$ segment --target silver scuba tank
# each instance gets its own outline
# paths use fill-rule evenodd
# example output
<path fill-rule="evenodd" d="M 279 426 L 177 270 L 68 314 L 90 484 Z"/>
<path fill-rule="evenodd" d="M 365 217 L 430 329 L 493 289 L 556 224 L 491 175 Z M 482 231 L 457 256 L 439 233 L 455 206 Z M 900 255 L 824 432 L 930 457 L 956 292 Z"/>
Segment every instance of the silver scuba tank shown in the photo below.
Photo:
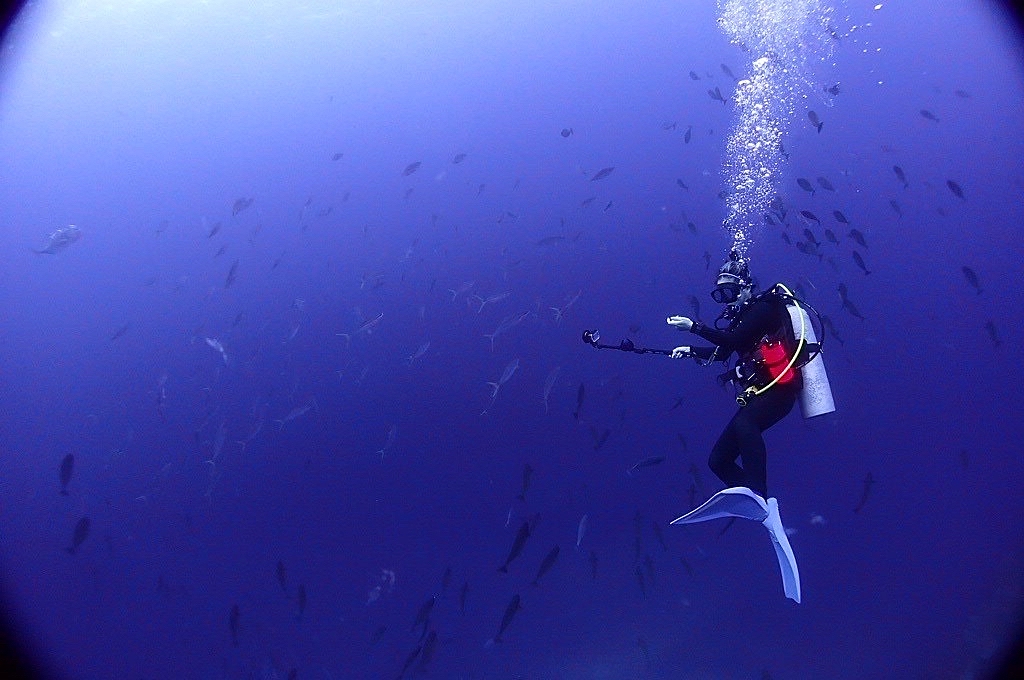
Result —
<path fill-rule="evenodd" d="M 836 408 L 824 364 L 822 353 L 819 352 L 814 358 L 800 369 L 803 381 L 802 389 L 799 395 L 799 402 L 804 419 L 833 412 Z M 804 343 L 817 343 L 816 335 L 808 314 L 802 306 L 790 302 L 786 307 L 789 314 L 795 337 L 799 341 L 803 327 Z"/>

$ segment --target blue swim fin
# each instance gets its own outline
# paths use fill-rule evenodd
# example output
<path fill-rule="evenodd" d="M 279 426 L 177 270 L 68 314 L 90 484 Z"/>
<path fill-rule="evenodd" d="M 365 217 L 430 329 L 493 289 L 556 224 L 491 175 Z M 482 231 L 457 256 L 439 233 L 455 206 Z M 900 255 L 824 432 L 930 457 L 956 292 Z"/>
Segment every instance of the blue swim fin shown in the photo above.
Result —
<path fill-rule="evenodd" d="M 746 487 L 731 487 L 723 490 L 715 494 L 704 503 L 690 512 L 672 521 L 671 524 L 682 524 L 693 523 L 728 517 L 734 517 L 763 522 L 769 515 L 769 509 L 764 499 Z"/>
<path fill-rule="evenodd" d="M 697 508 L 671 522 L 671 524 L 687 524 L 729 517 L 741 518 L 761 522 L 768 532 L 773 544 L 779 564 L 785 595 L 797 603 L 801 602 L 801 592 L 798 566 L 780 517 L 777 500 L 771 497 L 766 501 L 757 494 L 746 487 L 731 487 L 718 492 Z"/>

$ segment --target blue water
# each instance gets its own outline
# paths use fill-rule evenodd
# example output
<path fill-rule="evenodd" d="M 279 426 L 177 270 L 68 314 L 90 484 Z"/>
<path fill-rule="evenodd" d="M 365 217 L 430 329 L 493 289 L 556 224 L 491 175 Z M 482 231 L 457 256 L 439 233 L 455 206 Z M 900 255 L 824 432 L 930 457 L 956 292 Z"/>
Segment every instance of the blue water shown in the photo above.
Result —
<path fill-rule="evenodd" d="M 797 410 L 767 433 L 769 490 L 778 500 L 802 574 L 803 603 L 785 599 L 770 541 L 755 523 L 667 526 L 722 485 L 705 466 L 709 450 L 737 406 L 712 366 L 587 348 L 581 330 L 600 328 L 602 341 L 665 348 L 700 342 L 665 325 L 667 315 L 718 314 L 708 293 L 730 246 L 722 169 L 735 112 L 730 98 L 752 58 L 720 32 L 713 2 L 389 2 L 41 3 L 29 9 L 5 45 L 0 94 L 0 330 L 0 563 L 5 615 L 46 674 L 71 678 L 288 678 L 396 678 L 415 648 L 431 641 L 405 675 L 441 678 L 971 678 L 988 668 L 1021 610 L 1024 551 L 1020 404 L 1024 191 L 1024 94 L 1019 43 L 993 6 L 974 2 L 849 2 L 832 16 L 837 39 L 795 101 L 777 181 L 787 226 L 757 225 L 746 251 L 762 285 L 786 281 L 834 323 L 824 350 L 837 413 L 804 421 Z M 82 237 L 54 254 L 38 254 L 55 228 L 76 224 Z M 534 529 L 506 575 L 498 572 L 523 521 Z M 498 643 L 491 644 L 515 593 L 522 602 Z M 75 457 L 66 497 L 59 492 L 61 459 Z M 821 245 L 817 254 L 798 251 L 806 226 Z M 89 533 L 70 555 L 76 522 L 86 516 Z M 555 565 L 533 586 L 541 561 L 558 545 Z M 516 358 L 519 364 L 491 401 L 492 387 Z M 627 475 L 630 465 L 654 455 L 666 460 Z M 842 306 L 840 282 L 863 320 Z M 544 381 L 559 367 L 544 410 Z M 426 625 L 413 623 L 434 596 Z M 522 501 L 524 465 L 534 471 Z"/>

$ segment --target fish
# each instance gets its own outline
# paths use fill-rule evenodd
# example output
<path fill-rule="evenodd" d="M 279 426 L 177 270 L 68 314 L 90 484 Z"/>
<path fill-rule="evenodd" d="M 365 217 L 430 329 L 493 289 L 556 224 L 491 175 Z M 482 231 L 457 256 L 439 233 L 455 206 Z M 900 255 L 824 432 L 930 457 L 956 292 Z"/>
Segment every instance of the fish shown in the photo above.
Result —
<path fill-rule="evenodd" d="M 206 337 L 204 339 L 206 344 L 213 349 L 220 353 L 225 365 L 228 365 L 228 358 L 224 347 L 218 339 Z"/>
<path fill-rule="evenodd" d="M 579 551 L 581 546 L 582 541 L 586 533 L 588 526 L 588 515 L 584 514 L 581 518 L 578 525 L 576 546 L 576 550 Z"/>
<path fill-rule="evenodd" d="M 493 333 L 482 335 L 490 339 L 492 353 L 494 350 L 494 339 L 515 327 L 531 314 L 528 310 L 516 315 L 512 315 L 503 319 Z"/>
<path fill-rule="evenodd" d="M 421 161 L 416 161 L 407 165 L 403 170 L 401 174 L 403 176 L 409 176 L 417 171 L 421 166 Z"/>
<path fill-rule="evenodd" d="M 218 222 L 213 225 L 213 226 L 210 230 L 207 236 L 208 239 L 213 237 L 215 235 L 221 230 L 222 224 L 219 220 Z"/>
<path fill-rule="evenodd" d="M 812 110 L 808 110 L 807 115 L 808 119 L 812 125 L 816 128 L 818 133 L 820 133 L 823 126 L 823 122 L 819 118 L 816 112 Z"/>
<path fill-rule="evenodd" d="M 711 258 L 710 252 L 706 250 L 703 256 L 706 265 L 705 269 L 707 272 L 710 266 Z"/>
<path fill-rule="evenodd" d="M 614 171 L 615 167 L 607 167 L 603 168 L 594 174 L 590 179 L 590 181 L 597 181 L 603 179 L 607 177 Z"/>
<path fill-rule="evenodd" d="M 511 291 L 507 291 L 505 292 L 489 296 L 486 298 L 476 295 L 471 296 L 471 299 L 478 300 L 480 305 L 477 311 L 478 315 L 487 304 L 499 302 L 507 298 L 511 295 Z"/>
<path fill-rule="evenodd" d="M 60 495 L 69 496 L 67 488 L 72 477 L 74 466 L 74 454 L 68 453 L 62 460 L 60 468 Z"/>
<path fill-rule="evenodd" d="M 640 564 L 637 564 L 634 571 L 643 599 L 647 599 L 647 593 L 645 579 L 642 569 Z"/>
<path fill-rule="evenodd" d="M 573 128 L 563 128 L 560 133 L 563 138 L 567 138 L 573 134 L 574 132 Z"/>
<path fill-rule="evenodd" d="M 939 118 L 935 116 L 932 112 L 926 109 L 921 109 L 919 112 L 921 116 L 928 120 L 938 123 L 939 122 Z"/>
<path fill-rule="evenodd" d="M 397 680 L 401 680 L 401 679 L 416 660 L 422 649 L 422 645 L 418 645 L 408 655 L 397 677 Z"/>
<path fill-rule="evenodd" d="M 864 236 L 859 230 L 855 228 L 850 228 L 852 229 L 848 232 L 848 236 L 853 239 L 856 243 L 862 247 L 866 248 L 868 247 Z"/>
<path fill-rule="evenodd" d="M 466 159 L 467 155 L 466 153 L 458 153 L 451 160 L 452 164 L 460 164 Z"/>
<path fill-rule="evenodd" d="M 686 130 L 684 134 L 684 144 L 688 144 L 691 140 L 692 134 L 692 125 L 689 125 Z"/>
<path fill-rule="evenodd" d="M 998 348 L 1002 343 L 995 325 L 993 321 L 991 319 L 985 323 L 985 328 L 988 333 L 994 348 Z"/>
<path fill-rule="evenodd" d="M 712 100 L 723 102 L 723 106 L 726 102 L 719 88 L 716 86 L 713 90 L 708 88 L 707 92 Z"/>
<path fill-rule="evenodd" d="M 947 186 L 954 195 L 961 200 L 967 201 L 966 199 L 963 188 L 954 180 L 949 179 L 945 182 Z"/>
<path fill-rule="evenodd" d="M 451 581 L 452 573 L 452 569 L 450 565 L 448 565 L 443 573 L 441 583 L 441 594 L 442 596 L 446 593 Z"/>
<path fill-rule="evenodd" d="M 591 426 L 591 432 L 594 439 L 594 452 L 598 451 L 605 444 L 609 437 L 611 432 L 610 428 L 599 432 L 596 427 Z"/>
<path fill-rule="evenodd" d="M 900 204 L 894 199 L 892 199 L 888 202 L 890 206 L 900 219 L 903 215 Z"/>
<path fill-rule="evenodd" d="M 835 189 L 828 179 L 822 176 L 816 178 L 817 183 L 824 189 L 828 191 L 834 192 Z"/>
<path fill-rule="evenodd" d="M 76 524 L 74 528 L 70 545 L 65 550 L 70 554 L 75 554 L 76 551 L 86 539 L 89 535 L 91 522 L 89 516 L 83 516 Z"/>
<path fill-rule="evenodd" d="M 838 210 L 834 210 L 833 215 L 836 221 L 842 224 L 848 225 L 850 224 L 844 213 Z"/>
<path fill-rule="evenodd" d="M 822 324 L 832 337 L 836 339 L 840 344 L 840 345 L 844 345 L 844 341 L 842 339 L 838 334 L 832 321 L 829 317 L 825 315 L 821 315 Z"/>
<path fill-rule="evenodd" d="M 567 303 L 561 307 L 552 307 L 550 308 L 554 313 L 556 323 L 560 322 L 566 313 L 579 298 L 583 290 L 579 290 L 575 295 L 566 297 Z"/>
<path fill-rule="evenodd" d="M 824 229 L 824 234 L 827 240 L 831 243 L 836 245 L 840 244 L 834 232 L 829 228 Z"/>
<path fill-rule="evenodd" d="M 463 615 L 465 614 L 465 609 L 466 601 L 469 589 L 468 582 L 469 581 L 465 581 L 460 591 L 460 614 Z"/>
<path fill-rule="evenodd" d="M 539 586 L 539 581 L 555 564 L 560 551 L 560 545 L 555 545 L 544 558 L 540 565 L 536 576 L 531 583 L 534 587 Z"/>
<path fill-rule="evenodd" d="M 377 315 L 377 316 L 362 323 L 350 334 L 340 333 L 336 333 L 335 336 L 340 336 L 345 338 L 347 344 L 350 344 L 351 338 L 362 334 L 371 335 L 373 331 L 380 323 L 383 317 L 383 311 Z"/>
<path fill-rule="evenodd" d="M 387 433 L 385 442 L 381 449 L 376 452 L 380 454 L 382 463 L 383 463 L 386 452 L 391 448 L 396 438 L 397 426 L 391 425 Z"/>
<path fill-rule="evenodd" d="M 529 463 L 525 463 L 523 468 L 522 477 L 522 485 L 520 493 L 518 494 L 516 498 L 521 501 L 525 501 L 525 496 L 529 488 L 534 470 Z"/>
<path fill-rule="evenodd" d="M 833 96 L 837 96 L 840 92 L 840 83 L 835 83 L 833 86 L 823 87 L 823 91 Z"/>
<path fill-rule="evenodd" d="M 279 431 L 283 429 L 283 425 L 304 415 L 316 404 L 315 398 L 311 398 L 309 402 L 303 406 L 293 408 L 288 412 L 283 419 L 275 419 L 279 424 Z"/>
<path fill-rule="evenodd" d="M 893 170 L 898 180 L 903 184 L 903 188 L 906 189 L 910 186 L 909 185 L 904 172 L 902 168 L 898 165 L 894 165 Z"/>
<path fill-rule="evenodd" d="M 699 319 L 700 315 L 700 306 L 699 299 L 694 295 L 689 295 L 688 300 L 691 307 L 691 312 L 693 320 Z"/>
<path fill-rule="evenodd" d="M 871 488 L 875 482 L 872 473 L 868 471 L 863 483 L 864 484 L 861 499 L 853 511 L 858 514 L 862 508 L 863 508 L 869 497 Z"/>
<path fill-rule="evenodd" d="M 415 361 L 415 360 L 424 356 L 429 349 L 430 345 L 430 340 L 423 342 L 417 349 L 414 353 L 407 358 L 407 363 L 411 366 Z"/>
<path fill-rule="evenodd" d="M 307 603 L 307 594 L 304 584 L 299 584 L 297 592 L 297 611 L 296 620 L 300 621 L 304 613 Z"/>
<path fill-rule="evenodd" d="M 57 229 L 49 235 L 49 242 L 43 249 L 39 250 L 32 249 L 35 254 L 49 254 L 54 255 L 76 242 L 81 238 L 81 231 L 76 225 L 69 225 L 66 227 L 61 227 Z"/>
<path fill-rule="evenodd" d="M 120 327 L 113 333 L 109 339 L 113 341 L 123 337 L 130 327 L 130 324 L 125 324 Z"/>
<path fill-rule="evenodd" d="M 687 221 L 687 228 L 692 234 L 696 235 L 697 233 L 697 228 L 695 224 L 691 221 Z"/>
<path fill-rule="evenodd" d="M 277 579 L 287 598 L 287 586 L 286 569 L 283 561 L 279 560 L 276 566 L 276 573 Z"/>
<path fill-rule="evenodd" d="M 437 639 L 437 631 L 431 630 L 427 635 L 423 643 L 419 661 L 416 666 L 415 674 L 423 674 L 427 672 L 427 667 L 432 659 L 436 647 Z"/>
<path fill-rule="evenodd" d="M 494 642 L 502 642 L 501 637 L 512 621 L 515 615 L 521 608 L 521 602 L 520 595 L 516 592 L 507 606 L 502 618 L 497 635 L 493 638 Z"/>
<path fill-rule="evenodd" d="M 254 201 L 254 198 L 247 199 L 243 197 L 235 200 L 232 207 L 232 217 L 236 216 L 251 206 Z"/>
<path fill-rule="evenodd" d="M 722 63 L 720 66 L 721 70 L 730 78 L 735 81 L 738 80 L 731 70 L 726 64 Z"/>
<path fill-rule="evenodd" d="M 685 190 L 689 189 L 688 185 L 685 184 L 682 179 L 677 178 L 676 181 L 677 186 Z"/>
<path fill-rule="evenodd" d="M 662 528 L 661 524 L 656 521 L 652 521 L 652 529 L 659 543 L 663 549 L 663 551 L 668 551 L 667 545 L 665 542 Z"/>
<path fill-rule="evenodd" d="M 806 210 L 799 211 L 799 215 L 807 221 L 820 225 L 820 221 L 814 213 L 810 211 Z"/>
<path fill-rule="evenodd" d="M 637 462 L 628 469 L 627 472 L 630 476 L 639 469 L 653 466 L 661 464 L 666 460 L 666 456 L 649 456 Z"/>
<path fill-rule="evenodd" d="M 550 371 L 545 381 L 543 389 L 542 398 L 546 414 L 549 410 L 549 397 L 555 383 L 560 373 L 561 367 L 557 366 Z"/>
<path fill-rule="evenodd" d="M 336 161 L 340 160 L 343 156 L 343 152 L 337 152 L 332 155 L 331 159 L 332 161 Z"/>
<path fill-rule="evenodd" d="M 508 566 L 521 552 L 530 534 L 531 530 L 529 521 L 524 521 L 519 529 L 511 547 L 510 551 L 505 561 L 498 569 L 499 572 L 508 573 Z"/>
<path fill-rule="evenodd" d="M 497 382 L 487 382 L 486 384 L 492 388 L 491 402 L 488 408 L 493 405 L 499 392 L 501 386 L 508 382 L 518 369 L 520 363 L 518 358 L 513 358 L 506 366 Z M 482 415 L 487 413 L 487 409 L 485 409 Z"/>
<path fill-rule="evenodd" d="M 584 400 L 585 394 L 585 390 L 584 383 L 581 382 L 578 388 L 577 397 L 577 402 L 576 409 L 573 414 L 574 419 L 578 421 L 580 416 L 581 410 Z"/>
<path fill-rule="evenodd" d="M 216 252 L 214 256 L 215 259 L 226 252 L 228 246 L 226 245 L 222 245 Z"/>
<path fill-rule="evenodd" d="M 798 185 L 804 190 L 808 192 L 813 196 L 816 191 L 812 184 L 808 180 L 804 178 L 798 178 L 797 181 Z"/>
<path fill-rule="evenodd" d="M 421 639 L 426 633 L 429 623 L 429 618 L 437 599 L 436 596 L 430 596 L 421 606 L 409 631 L 414 632 L 418 626 L 423 626 L 423 630 L 421 634 Z"/>
<path fill-rule="evenodd" d="M 850 301 L 847 295 L 847 289 L 844 283 L 840 283 L 838 289 L 840 293 L 843 309 L 847 310 L 851 315 L 864 321 L 864 317 L 860 313 L 856 306 Z"/>
<path fill-rule="evenodd" d="M 867 268 L 863 259 L 859 252 L 853 250 L 852 257 L 856 265 L 867 275 L 871 273 Z"/>
<path fill-rule="evenodd" d="M 691 70 L 689 72 L 689 76 L 691 80 L 695 81 L 699 81 L 700 77 L 695 71 Z"/>
<path fill-rule="evenodd" d="M 803 234 L 808 244 L 812 245 L 817 249 L 820 245 L 812 231 L 807 228 L 803 229 Z"/>
<path fill-rule="evenodd" d="M 675 130 L 677 126 L 676 120 L 671 122 L 664 122 L 661 127 L 662 130 L 667 131 Z"/>
<path fill-rule="evenodd" d="M 231 266 L 227 275 L 224 285 L 225 289 L 230 288 L 233 283 L 235 282 L 239 261 L 240 260 L 236 259 Z"/>
<path fill-rule="evenodd" d="M 792 242 L 791 239 L 787 233 L 783 232 L 782 231 L 781 236 L 781 237 L 784 242 L 789 245 L 793 243 Z"/>
<path fill-rule="evenodd" d="M 375 629 L 370 638 L 369 641 L 370 646 L 374 646 L 382 639 L 384 635 L 387 631 L 387 626 L 381 625 Z"/>
<path fill-rule="evenodd" d="M 561 243 L 567 240 L 565 236 L 561 235 L 553 235 L 542 238 L 537 241 L 535 245 L 542 247 L 550 246 L 556 244 Z"/>
<path fill-rule="evenodd" d="M 983 290 L 980 286 L 980 281 L 978 276 L 973 269 L 965 265 L 962 268 L 962 272 L 969 285 L 975 289 L 978 295 L 982 294 Z"/>
<path fill-rule="evenodd" d="M 233 604 L 229 614 L 229 628 L 233 646 L 238 647 L 238 637 L 240 614 L 239 604 Z"/>
<path fill-rule="evenodd" d="M 591 204 L 595 199 L 596 201 L 596 196 L 593 196 L 583 200 L 580 205 L 581 209 L 585 208 Z"/>

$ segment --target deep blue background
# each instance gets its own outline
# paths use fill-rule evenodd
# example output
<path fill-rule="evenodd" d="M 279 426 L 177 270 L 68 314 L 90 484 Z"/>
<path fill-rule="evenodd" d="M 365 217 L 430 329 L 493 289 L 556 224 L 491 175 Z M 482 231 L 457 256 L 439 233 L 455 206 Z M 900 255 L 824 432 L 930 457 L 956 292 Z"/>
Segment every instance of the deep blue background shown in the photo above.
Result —
<path fill-rule="evenodd" d="M 814 78 L 841 87 L 837 98 L 812 89 L 792 118 L 781 195 L 790 210 L 790 240 L 802 239 L 801 208 L 820 216 L 823 259 L 802 254 L 765 226 L 749 251 L 761 282 L 788 281 L 836 325 L 825 353 L 838 413 L 806 422 L 795 412 L 768 433 L 770 491 L 778 497 L 803 576 L 804 603 L 785 600 L 769 541 L 758 526 L 666 526 L 688 507 L 693 468 L 700 500 L 721 487 L 704 461 L 736 404 L 708 369 L 659 357 L 592 351 L 578 340 L 583 328 L 661 348 L 691 341 L 663 324 L 698 297 L 705 321 L 718 313 L 707 293 L 728 247 L 720 170 L 733 111 L 705 93 L 734 89 L 720 63 L 742 76 L 750 58 L 718 31 L 713 3 L 399 2 L 376 3 L 146 3 L 110 9 L 98 2 L 48 3 L 31 8 L 5 45 L 0 95 L 0 446 L 0 561 L 5 610 L 52 673 L 68 677 L 286 678 L 396 677 L 420 634 L 409 630 L 423 602 L 438 595 L 429 621 L 439 640 L 427 674 L 455 678 L 764 678 L 971 677 L 996 650 L 1022 605 L 1020 364 L 1024 119 L 1019 44 L 987 3 L 849 3 L 834 14 L 841 40 Z M 868 277 L 850 259 L 855 245 L 830 215 L 838 208 L 866 235 Z M 55 256 L 33 254 L 56 226 L 79 225 L 83 239 Z M 507 575 L 497 572 L 522 521 L 533 518 L 537 527 Z M 514 592 L 523 602 L 501 643 L 487 647 Z M 471 295 L 511 295 L 480 310 L 448 291 L 472 281 Z M 74 556 L 65 551 L 79 517 L 91 517 L 91 533 Z M 59 495 L 58 468 L 66 453 L 76 456 L 69 497 Z M 488 410 L 489 387 L 515 357 L 520 366 Z M 492 344 L 483 336 L 522 311 L 530 315 Z M 395 572 L 395 588 L 366 603 L 384 568 Z M 559 560 L 536 588 L 529 583 L 554 544 Z M 821 176 L 837 188 L 808 195 L 795 180 Z M 222 422 L 228 434 L 211 484 L 209 460 Z M 856 319 L 840 306 L 840 281 L 866 319 Z M 628 476 L 627 467 L 653 454 L 666 462 Z M 561 368 L 545 413 L 542 386 L 555 366 Z M 518 500 L 524 463 L 535 470 L 524 502 Z M 233 604 L 240 608 L 237 648 L 227 623 Z M 383 312 L 373 332 L 340 338 Z M 980 276 L 980 296 L 963 277 L 965 264 Z M 581 294 L 559 323 L 551 309 Z M 315 400 L 315 408 L 279 426 L 278 420 Z M 287 595 L 274 574 L 279 559 L 287 568 Z M 856 515 L 867 473 L 877 481 Z M 820 134 L 806 121 L 810 109 L 825 122 Z M 253 206 L 232 216 L 237 198 L 254 198 Z M 948 178 L 964 186 L 966 201 L 947 190 Z M 587 176 L 613 165 L 611 177 L 592 183 Z M 406 359 L 428 340 L 430 349 L 410 366 Z M 221 340 L 229 363 L 203 340 Z M 575 551 L 581 515 L 590 527 Z M 309 601 L 297 618 L 300 583 Z"/>

